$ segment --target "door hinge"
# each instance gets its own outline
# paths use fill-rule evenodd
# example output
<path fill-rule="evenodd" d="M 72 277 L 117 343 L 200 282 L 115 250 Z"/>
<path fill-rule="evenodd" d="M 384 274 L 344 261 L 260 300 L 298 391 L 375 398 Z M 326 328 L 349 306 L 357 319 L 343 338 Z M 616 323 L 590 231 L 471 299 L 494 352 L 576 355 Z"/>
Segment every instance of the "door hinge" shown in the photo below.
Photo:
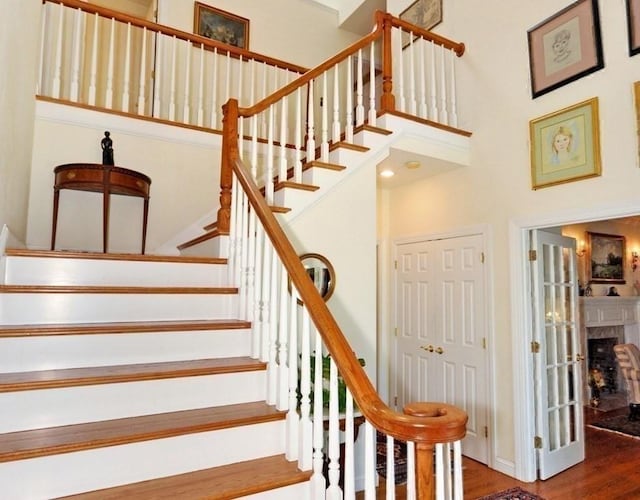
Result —
<path fill-rule="evenodd" d="M 537 251 L 535 250 L 530 250 L 529 253 L 529 261 L 536 261 L 537 259 Z"/>
<path fill-rule="evenodd" d="M 535 341 L 532 341 L 531 344 L 531 352 L 536 354 L 540 352 L 540 346 L 539 342 Z"/>
<path fill-rule="evenodd" d="M 483 430 L 484 432 L 484 437 L 487 438 L 488 438 L 488 427 L 486 426 L 485 425 Z"/>
<path fill-rule="evenodd" d="M 543 446 L 542 438 L 538 436 L 535 436 L 534 439 L 534 448 L 539 449 L 541 449 Z"/>
<path fill-rule="evenodd" d="M 486 337 L 483 337 L 482 340 L 482 348 L 485 349 L 487 348 L 487 342 Z"/>
<path fill-rule="evenodd" d="M 485 253 L 483 252 L 481 252 L 480 257 L 481 263 L 484 263 L 485 261 Z"/>

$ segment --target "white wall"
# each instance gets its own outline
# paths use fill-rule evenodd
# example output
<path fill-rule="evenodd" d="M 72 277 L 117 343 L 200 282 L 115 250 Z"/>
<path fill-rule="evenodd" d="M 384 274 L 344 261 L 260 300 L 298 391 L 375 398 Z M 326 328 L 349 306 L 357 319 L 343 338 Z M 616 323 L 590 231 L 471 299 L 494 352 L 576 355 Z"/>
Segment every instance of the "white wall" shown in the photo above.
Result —
<path fill-rule="evenodd" d="M 460 127 L 472 132 L 472 164 L 469 168 L 459 169 L 392 191 L 380 209 L 388 213 L 388 231 L 384 236 L 391 239 L 446 231 L 477 224 L 488 224 L 494 233 L 494 289 L 504 291 L 496 297 L 494 338 L 499 385 L 496 389 L 495 428 L 499 430 L 496 446 L 497 460 L 507 468 L 515 459 L 513 380 L 512 339 L 509 262 L 522 257 L 509 255 L 509 222 L 519 218 L 599 206 L 606 207 L 637 198 L 640 188 L 640 175 L 632 83 L 640 79 L 640 56 L 628 57 L 624 0 L 600 1 L 601 21 L 605 68 L 532 101 L 529 77 L 527 30 L 566 6 L 565 0 L 542 0 L 534 2 L 519 2 L 517 8 L 506 8 L 503 0 L 470 1 L 443 0 L 444 22 L 435 29 L 438 33 L 466 44 L 467 49 L 458 70 L 458 104 Z M 600 132 L 603 176 L 533 191 L 531 187 L 528 137 L 530 120 L 595 96 L 600 100 Z M 388 11 L 398 14 L 411 2 L 403 0 L 388 0 Z"/>
<path fill-rule="evenodd" d="M 204 3 L 245 18 L 249 19 L 249 50 L 295 64 L 310 68 L 316 66 L 361 37 L 338 28 L 338 14 L 334 11 L 313 3 L 296 0 L 269 0 L 268 5 L 254 0 L 218 0 Z M 158 23 L 172 26 L 187 32 L 193 32 L 194 16 L 193 2 L 181 0 L 158 0 Z"/>
<path fill-rule="evenodd" d="M 25 241 L 27 224 L 27 208 L 33 128 L 34 101 L 33 99 L 36 81 L 38 45 L 40 29 L 25 29 L 25 24 L 16 20 L 28 20 L 29 26 L 40 27 L 39 15 L 41 2 L 37 0 L 5 0 L 2 4 L 3 13 L 0 17 L 0 104 L 0 182 L 0 227 L 7 224 L 13 235 L 20 241 Z M 18 43 L 21 50 L 15 50 Z"/>

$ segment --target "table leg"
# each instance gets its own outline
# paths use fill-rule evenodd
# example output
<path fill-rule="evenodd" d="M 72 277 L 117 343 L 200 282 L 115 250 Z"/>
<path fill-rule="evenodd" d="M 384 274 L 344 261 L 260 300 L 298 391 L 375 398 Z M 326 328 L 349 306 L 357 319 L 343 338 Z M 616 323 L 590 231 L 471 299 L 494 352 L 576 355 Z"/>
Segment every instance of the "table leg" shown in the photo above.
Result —
<path fill-rule="evenodd" d="M 55 244 L 57 227 L 57 221 L 59 202 L 59 190 L 54 189 L 53 212 L 52 224 L 51 247 L 52 252 L 55 248 Z"/>
<path fill-rule="evenodd" d="M 142 237 L 142 249 L 141 253 L 144 255 L 145 254 L 146 238 L 147 227 L 148 215 L 149 201 L 148 197 L 145 197 L 144 200 L 143 218 Z"/>

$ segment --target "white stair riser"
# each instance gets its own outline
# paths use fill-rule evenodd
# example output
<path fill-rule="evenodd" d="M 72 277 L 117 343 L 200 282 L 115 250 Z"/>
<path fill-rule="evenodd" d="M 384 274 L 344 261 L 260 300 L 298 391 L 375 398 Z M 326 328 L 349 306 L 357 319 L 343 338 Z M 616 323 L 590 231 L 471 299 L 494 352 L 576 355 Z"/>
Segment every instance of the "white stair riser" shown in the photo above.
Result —
<path fill-rule="evenodd" d="M 225 286 L 227 270 L 224 264 L 214 264 L 132 261 L 50 258 L 9 256 L 7 259 L 6 278 L 5 284 L 38 285 L 101 285 L 124 286 Z"/>
<path fill-rule="evenodd" d="M 0 394 L 0 432 L 8 432 L 122 418 L 143 415 L 266 400 L 266 371 L 258 371 L 146 381 L 3 393 Z"/>
<path fill-rule="evenodd" d="M 386 135 L 383 135 L 379 133 L 368 130 L 360 130 L 354 137 L 353 143 L 355 144 L 373 149 L 378 147 L 381 141 L 385 139 Z"/>
<path fill-rule="evenodd" d="M 284 426 L 281 421 L 144 442 L 6 463 L 0 463 L 0 483 L 2 487 L 2 498 L 14 500 L 41 500 L 182 473 L 283 453 L 283 444 L 285 439 Z"/>
<path fill-rule="evenodd" d="M 357 151 L 351 149 L 343 148 L 337 148 L 329 153 L 329 158 L 328 162 L 331 163 L 341 165 L 349 165 L 350 168 L 355 165 L 361 164 L 366 155 L 363 154 L 363 152 Z"/>
<path fill-rule="evenodd" d="M 237 316 L 237 296 L 233 294 L 149 294 L 92 294 L 58 293 L 2 293 L 0 297 L 0 323 L 9 325 L 53 323 L 151 321 L 193 319 L 229 319 Z"/>
<path fill-rule="evenodd" d="M 285 187 L 285 188 L 280 189 L 274 193 L 274 205 L 294 209 L 308 205 L 314 199 L 314 192 L 292 188 Z"/>
<path fill-rule="evenodd" d="M 208 331 L 125 334 L 95 334 L 10 338 L 0 339 L 0 366 L 3 373 L 34 371 L 54 369 L 187 360 L 196 359 L 247 356 L 251 356 L 251 333 L 249 329 L 231 329 Z"/>
<path fill-rule="evenodd" d="M 311 498 L 310 487 L 310 482 L 304 482 L 296 484 L 251 495 L 240 497 L 239 500 L 302 500 Z"/>
<path fill-rule="evenodd" d="M 302 183 L 321 186 L 321 190 L 328 190 L 342 179 L 344 175 L 344 171 L 340 170 L 335 170 L 318 167 L 311 167 L 303 172 L 303 176 Z"/>

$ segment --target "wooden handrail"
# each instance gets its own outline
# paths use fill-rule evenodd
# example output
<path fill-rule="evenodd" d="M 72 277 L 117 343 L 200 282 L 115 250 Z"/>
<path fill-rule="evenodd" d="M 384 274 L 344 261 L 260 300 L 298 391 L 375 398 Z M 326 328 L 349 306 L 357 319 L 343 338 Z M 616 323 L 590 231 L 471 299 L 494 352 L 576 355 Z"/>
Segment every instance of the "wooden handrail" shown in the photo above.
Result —
<path fill-rule="evenodd" d="M 455 42 L 444 37 L 418 27 L 408 22 L 390 15 L 392 26 L 400 28 L 404 31 L 409 31 L 425 40 L 434 42 L 434 43 L 443 47 L 454 51 L 459 58 L 465 53 L 465 47 L 464 43 Z"/>
<path fill-rule="evenodd" d="M 237 127 L 235 125 L 239 112 L 237 99 L 230 99 L 223 107 L 225 127 L 223 131 L 224 151 L 228 158 L 225 162 L 232 168 L 254 211 L 297 290 L 340 373 L 365 418 L 377 429 L 397 439 L 416 442 L 420 467 L 417 484 L 423 490 L 419 498 L 432 498 L 433 484 L 430 454 L 435 444 L 457 441 L 464 437 L 466 430 L 467 414 L 454 406 L 438 403 L 423 404 L 408 408 L 405 414 L 394 411 L 382 401 L 354 354 L 347 340 L 323 299 L 309 278 L 294 248 L 276 219 L 239 156 Z"/>
<path fill-rule="evenodd" d="M 216 49 L 218 54 L 229 54 L 236 59 L 242 56 L 243 60 L 252 59 L 273 66 L 302 74 L 309 69 L 294 64 L 226 44 L 204 37 L 152 22 L 117 11 L 96 5 L 80 0 L 42 0 L 42 3 L 51 3 L 60 4 L 75 9 L 79 9 L 90 14 L 98 14 L 99 16 L 125 23 L 130 23 L 134 26 L 179 39 L 211 49 Z"/>

